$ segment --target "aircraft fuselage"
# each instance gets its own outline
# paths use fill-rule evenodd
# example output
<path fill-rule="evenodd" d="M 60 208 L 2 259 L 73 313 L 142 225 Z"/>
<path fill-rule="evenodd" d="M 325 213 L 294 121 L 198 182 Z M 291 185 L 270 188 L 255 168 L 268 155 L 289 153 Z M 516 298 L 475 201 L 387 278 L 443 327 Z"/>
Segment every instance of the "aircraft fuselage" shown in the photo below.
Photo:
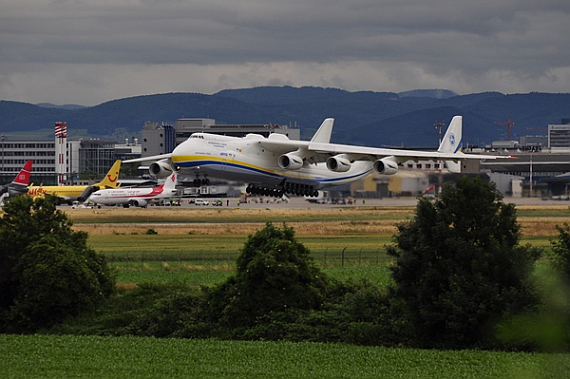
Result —
<path fill-rule="evenodd" d="M 326 166 L 325 162 L 310 163 L 306 162 L 299 169 L 284 169 L 278 165 L 278 161 L 282 152 L 268 150 L 258 143 L 265 138 L 259 135 L 251 134 L 243 138 L 216 135 L 205 133 L 195 133 L 187 140 L 175 148 L 171 156 L 172 161 L 181 174 L 192 175 L 251 183 L 258 183 L 267 186 L 279 187 L 285 183 L 306 185 L 316 189 L 333 186 L 337 186 L 363 178 L 372 172 L 373 161 L 355 161 L 347 172 L 332 172 Z M 292 151 L 284 148 L 283 153 Z M 294 141 L 298 145 L 304 141 Z"/>

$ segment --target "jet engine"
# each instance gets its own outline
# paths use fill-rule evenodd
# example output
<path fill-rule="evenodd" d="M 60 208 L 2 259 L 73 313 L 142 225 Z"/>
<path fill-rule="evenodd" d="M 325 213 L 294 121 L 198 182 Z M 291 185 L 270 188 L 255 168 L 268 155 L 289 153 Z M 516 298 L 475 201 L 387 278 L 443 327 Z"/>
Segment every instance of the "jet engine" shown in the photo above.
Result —
<path fill-rule="evenodd" d="M 287 153 L 289 154 L 284 154 L 279 157 L 278 162 L 279 166 L 284 169 L 293 170 L 297 170 L 303 167 L 303 159 L 291 153 Z"/>
<path fill-rule="evenodd" d="M 351 169 L 351 163 L 349 159 L 348 159 L 343 155 L 336 155 L 338 156 L 329 157 L 326 162 L 326 165 L 328 169 L 334 172 L 345 172 Z"/>
<path fill-rule="evenodd" d="M 386 175 L 393 175 L 397 173 L 398 169 L 398 165 L 394 157 L 392 156 L 390 157 L 386 157 L 378 160 L 374 162 L 373 167 L 374 171 L 379 174 Z"/>
<path fill-rule="evenodd" d="M 147 204 L 147 201 L 142 199 L 136 199 L 131 201 L 132 205 L 139 207 L 146 208 Z"/>
<path fill-rule="evenodd" d="M 149 165 L 149 171 L 152 176 L 156 178 L 166 178 L 172 174 L 172 168 L 168 160 L 159 160 L 161 161 L 154 162 Z"/>

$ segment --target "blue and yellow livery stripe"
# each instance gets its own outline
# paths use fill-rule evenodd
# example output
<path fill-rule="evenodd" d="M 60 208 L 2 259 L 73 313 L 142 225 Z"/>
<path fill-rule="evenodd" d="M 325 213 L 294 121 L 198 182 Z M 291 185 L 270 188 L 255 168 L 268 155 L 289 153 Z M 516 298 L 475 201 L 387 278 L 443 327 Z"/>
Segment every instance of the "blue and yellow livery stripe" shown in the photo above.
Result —
<path fill-rule="evenodd" d="M 358 178 L 367 176 L 372 172 L 372 168 L 352 175 L 331 178 L 327 177 L 321 177 L 313 175 L 304 174 L 294 170 L 275 170 L 241 161 L 229 160 L 225 158 L 213 157 L 204 158 L 204 156 L 177 156 L 172 158 L 174 164 L 184 169 L 197 169 L 202 166 L 206 167 L 218 166 L 228 168 L 234 168 L 249 171 L 253 173 L 272 177 L 280 179 L 292 178 L 315 182 L 330 184 L 340 184 L 352 181 Z"/>

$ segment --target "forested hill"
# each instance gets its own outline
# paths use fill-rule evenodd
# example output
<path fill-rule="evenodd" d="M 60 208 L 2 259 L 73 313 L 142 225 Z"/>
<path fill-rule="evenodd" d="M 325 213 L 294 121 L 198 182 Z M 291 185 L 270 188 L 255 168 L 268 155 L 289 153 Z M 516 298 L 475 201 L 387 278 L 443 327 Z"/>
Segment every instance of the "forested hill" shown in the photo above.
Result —
<path fill-rule="evenodd" d="M 214 118 L 218 123 L 281 124 L 301 126 L 302 139 L 308 139 L 325 118 L 335 117 L 333 142 L 361 144 L 373 146 L 401 146 L 436 147 L 438 137 L 434 123 L 447 122 L 455 115 L 464 115 L 464 142 L 479 145 L 506 138 L 506 127 L 494 123 L 510 120 L 515 122 L 512 132 L 513 137 L 532 134 L 546 134 L 547 124 L 559 124 L 563 118 L 570 118 L 570 94 L 535 93 L 506 95 L 496 92 L 491 92 L 457 96 L 453 92 L 444 90 L 420 90 L 401 93 L 361 91 L 353 92 L 330 88 L 306 87 L 260 87 L 251 89 L 225 90 L 212 95 L 193 93 L 171 93 L 140 96 L 109 101 L 94 107 L 67 106 L 59 107 L 48 104 L 36 105 L 0 100 L 0 133 L 21 132 L 43 129 L 53 129 L 54 121 L 67 121 L 70 137 L 80 130 L 96 138 L 110 137 L 120 139 L 139 132 L 146 121 L 172 124 L 177 118 Z"/>

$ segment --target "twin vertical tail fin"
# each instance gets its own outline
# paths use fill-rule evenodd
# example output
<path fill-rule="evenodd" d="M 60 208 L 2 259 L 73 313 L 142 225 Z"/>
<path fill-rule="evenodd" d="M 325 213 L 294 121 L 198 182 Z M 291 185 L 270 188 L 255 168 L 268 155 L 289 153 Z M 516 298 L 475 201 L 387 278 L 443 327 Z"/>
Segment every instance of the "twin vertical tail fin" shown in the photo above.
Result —
<path fill-rule="evenodd" d="M 450 153 L 455 154 L 461 151 L 462 137 L 462 116 L 454 116 L 442 140 L 438 150 L 439 153 Z M 450 172 L 455 173 L 459 173 L 461 170 L 461 164 L 459 160 L 444 160 L 445 164 Z"/>
<path fill-rule="evenodd" d="M 32 160 L 28 160 L 20 171 L 16 177 L 12 182 L 12 183 L 17 185 L 28 186 L 29 184 L 31 174 L 32 166 Z"/>

